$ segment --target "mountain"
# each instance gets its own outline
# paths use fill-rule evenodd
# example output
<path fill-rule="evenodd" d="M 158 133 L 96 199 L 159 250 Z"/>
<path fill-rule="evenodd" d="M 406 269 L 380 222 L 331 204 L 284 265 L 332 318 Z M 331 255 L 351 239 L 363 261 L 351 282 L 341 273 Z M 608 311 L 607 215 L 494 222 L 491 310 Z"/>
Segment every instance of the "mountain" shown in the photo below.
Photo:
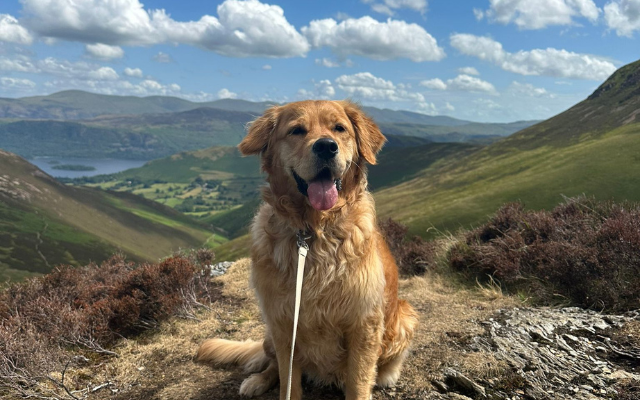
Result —
<path fill-rule="evenodd" d="M 172 154 L 215 146 L 236 146 L 245 134 L 245 126 L 260 113 L 251 111 L 236 111 L 207 107 L 200 107 L 191 110 L 148 114 L 115 114 L 98 116 L 90 119 L 69 121 L 57 120 L 18 120 L 10 119 L 0 120 L 0 147 L 27 158 L 42 156 L 85 158 L 110 158 L 148 160 L 168 156 Z M 474 123 L 446 126 L 380 122 L 380 127 L 385 134 L 408 143 L 411 136 L 416 138 L 415 143 L 436 142 L 463 142 L 487 144 L 534 123 L 525 121 L 507 124 L 486 124 Z M 234 107 L 249 109 L 260 104 L 237 100 L 229 101 L 220 100 L 210 103 L 217 106 Z M 157 97 L 134 100 L 150 100 L 156 105 L 172 98 Z M 122 102 L 126 104 L 130 99 L 123 97 Z M 116 96 L 106 96 L 108 100 Z"/>
<path fill-rule="evenodd" d="M 37 96 L 14 99 L 8 98 L 0 98 L 0 118 L 73 120 L 88 119 L 101 115 L 124 114 L 142 114 L 176 112 L 185 111 L 203 107 L 210 107 L 234 111 L 243 111 L 259 114 L 272 103 L 263 102 L 255 103 L 241 100 L 225 99 L 210 102 L 198 103 L 175 97 L 165 96 L 152 96 L 146 97 L 106 95 L 86 92 L 77 90 L 68 90 L 45 96 Z"/>
<path fill-rule="evenodd" d="M 454 162 L 443 165 L 435 164 L 420 172 L 414 179 L 374 193 L 380 217 L 392 217 L 408 224 L 412 233 L 428 236 L 427 229 L 434 227 L 438 230 L 453 230 L 482 222 L 504 202 L 523 201 L 529 209 L 550 209 L 562 201 L 564 196 L 572 197 L 584 194 L 602 200 L 608 199 L 640 201 L 640 119 L 640 61 L 620 68 L 589 97 L 561 114 L 512 135 Z"/>
<path fill-rule="evenodd" d="M 17 279 L 39 273 L 45 273 L 58 264 L 84 265 L 92 261 L 99 262 L 111 256 L 114 251 L 121 251 L 136 260 L 156 260 L 182 248 L 200 247 L 208 242 L 212 246 L 217 239 L 205 226 L 166 206 L 126 193 L 107 192 L 89 188 L 63 185 L 17 155 L 0 150 L 0 280 Z"/>

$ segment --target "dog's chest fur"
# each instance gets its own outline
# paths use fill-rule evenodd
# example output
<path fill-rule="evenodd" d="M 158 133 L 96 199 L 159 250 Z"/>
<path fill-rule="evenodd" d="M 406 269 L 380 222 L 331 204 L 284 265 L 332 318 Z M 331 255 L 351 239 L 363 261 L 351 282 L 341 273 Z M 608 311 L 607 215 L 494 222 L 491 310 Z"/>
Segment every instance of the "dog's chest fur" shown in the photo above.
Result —
<path fill-rule="evenodd" d="M 341 381 L 346 368 L 346 346 L 344 342 L 345 333 L 373 315 L 381 318 L 384 307 L 384 273 L 374 244 L 375 222 L 364 219 L 352 221 L 346 218 L 339 224 L 330 224 L 309 241 L 310 248 L 306 260 L 296 347 L 296 355 L 306 368 L 306 372 L 323 381 Z M 273 336 L 291 338 L 295 292 L 295 282 L 298 258 L 296 242 L 296 232 L 268 206 L 264 205 L 257 216 L 252 229 L 254 245 L 252 249 L 253 261 L 252 280 L 267 327 Z"/>

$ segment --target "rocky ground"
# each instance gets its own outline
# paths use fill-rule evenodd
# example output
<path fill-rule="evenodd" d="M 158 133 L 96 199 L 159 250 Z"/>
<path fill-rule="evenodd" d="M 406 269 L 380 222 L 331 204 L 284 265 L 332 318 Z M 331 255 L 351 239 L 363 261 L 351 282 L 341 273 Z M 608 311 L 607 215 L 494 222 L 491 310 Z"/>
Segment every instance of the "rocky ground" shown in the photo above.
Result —
<path fill-rule="evenodd" d="M 640 313 L 633 312 L 622 315 L 607 315 L 575 308 L 527 308 L 518 300 L 502 294 L 497 287 L 463 288 L 437 274 L 402 280 L 400 284 L 401 296 L 409 300 L 420 314 L 420 326 L 416 333 L 413 349 L 398 385 L 391 389 L 375 389 L 374 399 L 579 399 L 640 399 Z M 247 285 L 249 262 L 244 260 L 231 265 L 216 265 L 213 270 L 220 292 L 209 309 L 201 311 L 195 319 L 175 319 L 163 324 L 159 331 L 150 332 L 135 340 L 124 341 L 116 350 L 118 357 L 108 359 L 96 366 L 76 369 L 68 373 L 92 374 L 93 382 L 87 398 L 132 399 L 240 399 L 238 388 L 247 375 L 237 368 L 224 368 L 195 364 L 192 359 L 200 341 L 210 337 L 220 337 L 238 340 L 262 338 L 263 328 L 256 303 Z M 335 388 L 318 387 L 304 384 L 304 399 L 343 399 L 343 394 Z M 277 390 L 271 390 L 259 398 L 272 400 L 278 398 Z"/>

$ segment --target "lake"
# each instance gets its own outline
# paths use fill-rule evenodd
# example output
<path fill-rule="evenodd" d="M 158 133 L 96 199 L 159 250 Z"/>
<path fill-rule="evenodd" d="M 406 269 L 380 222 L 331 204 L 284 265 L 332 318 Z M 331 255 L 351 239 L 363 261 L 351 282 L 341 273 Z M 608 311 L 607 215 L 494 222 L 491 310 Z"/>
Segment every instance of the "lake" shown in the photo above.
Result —
<path fill-rule="evenodd" d="M 104 159 L 63 158 L 57 157 L 39 157 L 28 160 L 48 174 L 55 177 L 73 178 L 115 173 L 144 165 L 148 161 L 136 160 Z M 57 165 L 81 165 L 95 168 L 94 170 L 88 171 L 81 171 L 53 169 Z"/>

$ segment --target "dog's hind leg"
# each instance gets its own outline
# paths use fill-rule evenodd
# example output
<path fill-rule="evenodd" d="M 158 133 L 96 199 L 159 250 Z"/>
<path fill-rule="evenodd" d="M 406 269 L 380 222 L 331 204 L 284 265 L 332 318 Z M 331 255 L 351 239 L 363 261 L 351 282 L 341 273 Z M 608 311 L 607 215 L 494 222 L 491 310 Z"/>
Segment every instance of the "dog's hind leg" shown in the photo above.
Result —
<path fill-rule="evenodd" d="M 387 361 L 385 364 L 379 366 L 377 375 L 376 384 L 379 387 L 393 387 L 397 382 L 400 376 L 401 372 L 402 365 L 408 354 L 408 349 L 405 350 L 392 359 Z"/>
<path fill-rule="evenodd" d="M 402 365 L 408 354 L 410 342 L 413 336 L 415 328 L 418 322 L 415 310 L 405 300 L 399 300 L 396 312 L 392 316 L 392 320 L 388 321 L 384 339 L 384 350 L 382 358 L 378 360 L 378 372 L 376 382 L 377 386 L 382 387 L 390 387 L 395 385 L 400 376 Z"/>
<path fill-rule="evenodd" d="M 262 372 L 253 374 L 244 380 L 240 387 L 239 393 L 244 396 L 250 397 L 259 396 L 275 386 L 278 381 L 279 373 L 277 363 L 275 360 L 271 360 L 268 367 Z"/>

